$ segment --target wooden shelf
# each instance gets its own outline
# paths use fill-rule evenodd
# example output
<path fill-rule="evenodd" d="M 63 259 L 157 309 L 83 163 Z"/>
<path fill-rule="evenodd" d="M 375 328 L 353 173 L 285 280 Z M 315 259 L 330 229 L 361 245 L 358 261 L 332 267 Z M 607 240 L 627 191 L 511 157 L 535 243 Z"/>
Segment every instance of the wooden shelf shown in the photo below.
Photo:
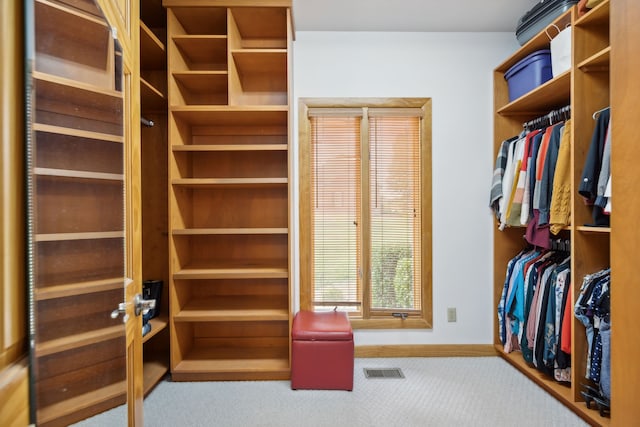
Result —
<path fill-rule="evenodd" d="M 232 107 L 194 106 L 187 107 L 177 106 L 171 106 L 170 111 L 175 119 L 182 120 L 192 125 L 211 126 L 248 126 L 281 125 L 286 126 L 288 121 L 288 106 L 236 106 Z"/>
<path fill-rule="evenodd" d="M 227 34 L 227 9 L 224 7 L 179 7 L 185 5 L 184 0 L 163 0 L 163 6 L 168 8 L 169 30 L 175 34 L 182 35 L 186 34 L 197 35 L 223 35 Z"/>
<path fill-rule="evenodd" d="M 35 356 L 39 358 L 58 353 L 83 346 L 86 346 L 124 336 L 124 324 L 118 324 L 113 326 L 53 340 L 48 342 L 39 343 L 36 347 Z"/>
<path fill-rule="evenodd" d="M 152 390 L 165 375 L 169 369 L 169 365 L 168 361 L 159 358 L 155 360 L 145 361 L 143 367 L 144 372 L 143 374 L 144 392 L 143 392 L 145 396 Z"/>
<path fill-rule="evenodd" d="M 231 358 L 226 360 L 218 360 L 206 359 L 190 361 L 191 360 L 184 360 L 177 365 L 172 371 L 172 379 L 175 381 L 213 381 L 224 380 L 228 381 L 249 380 L 288 380 L 290 377 L 290 370 L 287 358 L 240 360 Z M 206 354 L 201 357 L 209 356 Z"/>
<path fill-rule="evenodd" d="M 77 32 L 92 34 L 100 34 L 109 29 L 104 20 L 76 9 L 69 8 L 51 1 L 45 0 L 36 0 L 36 20 L 38 20 L 39 30 L 40 33 L 49 32 L 57 35 L 61 38 L 71 40 L 77 43 Z M 102 40 L 89 39 L 86 43 L 94 42 L 93 47 L 98 48 L 101 44 Z"/>
<path fill-rule="evenodd" d="M 104 20 L 81 10 L 51 1 L 43 0 L 36 0 L 35 5 L 35 24 L 37 28 L 35 32 L 35 69 L 40 72 L 49 73 L 81 82 L 89 83 L 93 82 L 101 86 L 113 86 L 113 47 L 110 29 Z M 80 33 L 86 37 L 77 37 Z"/>
<path fill-rule="evenodd" d="M 231 51 L 232 56 L 241 74 L 245 75 L 254 74 L 272 74 L 277 78 L 282 79 L 282 75 L 286 76 L 287 62 L 287 49 L 237 49 Z"/>
<path fill-rule="evenodd" d="M 191 228 L 189 229 L 173 229 L 172 234 L 176 236 L 181 235 L 246 235 L 269 234 L 288 234 L 288 228 Z"/>
<path fill-rule="evenodd" d="M 167 105 L 167 100 L 163 93 L 141 77 L 140 80 L 141 102 L 142 112 L 156 111 L 166 111 Z"/>
<path fill-rule="evenodd" d="M 90 180 L 124 182 L 124 175 L 120 174 L 116 174 L 96 172 L 73 170 L 46 168 L 37 167 L 33 169 L 34 174 L 38 176 L 42 176 L 66 178 L 74 178 Z"/>
<path fill-rule="evenodd" d="M 224 322 L 232 321 L 236 322 L 251 321 L 288 321 L 288 312 L 286 309 L 280 310 L 260 310 L 256 309 L 250 310 L 214 310 L 206 308 L 201 310 L 189 308 L 185 308 L 174 315 L 174 322 L 213 322 L 217 321 Z"/>
<path fill-rule="evenodd" d="M 216 145 L 210 144 L 204 145 L 175 145 L 171 147 L 172 151 L 177 152 L 206 152 L 229 151 L 287 151 L 289 147 L 285 144 L 224 144 Z"/>
<path fill-rule="evenodd" d="M 172 102 L 172 105 L 222 105 L 227 104 L 228 96 L 227 92 L 228 76 L 226 71 L 187 71 L 172 73 L 172 77 L 175 81 L 178 89 L 181 93 L 183 99 Z"/>
<path fill-rule="evenodd" d="M 285 343 L 282 347 L 259 347 L 255 346 L 245 347 L 217 347 L 193 348 L 172 370 L 172 379 L 180 381 L 199 380 L 265 379 L 286 379 L 290 377 L 288 353 L 288 347 Z"/>
<path fill-rule="evenodd" d="M 193 187 L 250 187 L 254 188 L 261 187 L 279 186 L 288 184 L 288 178 L 216 178 L 201 178 L 197 179 L 193 178 L 187 178 L 185 179 L 174 179 L 171 183 L 176 186 Z"/>
<path fill-rule="evenodd" d="M 88 392 L 70 399 L 37 410 L 38 423 L 42 425 L 76 414 L 85 414 L 75 418 L 76 421 L 103 411 L 110 408 L 126 403 L 126 381 L 122 381 Z M 123 418 L 123 423 L 127 420 Z"/>
<path fill-rule="evenodd" d="M 241 354 L 237 354 L 243 349 L 230 349 L 226 351 L 220 351 L 219 349 L 209 350 L 204 349 L 195 351 L 188 355 L 194 359 L 192 360 L 186 359 L 177 366 L 174 372 L 190 372 L 216 371 L 219 373 L 224 373 L 250 371 L 259 370 L 280 371 L 280 370 L 288 372 L 288 359 L 284 358 L 254 359 L 249 359 Z M 229 359 L 221 359 L 221 353 L 227 353 Z"/>
<path fill-rule="evenodd" d="M 33 76 L 36 94 L 35 111 L 35 123 L 82 130 L 86 132 L 101 133 L 118 136 L 123 136 L 123 119 L 122 115 L 123 101 L 123 96 L 120 92 L 38 72 L 34 72 Z"/>
<path fill-rule="evenodd" d="M 112 231 L 110 232 L 96 232 L 74 233 L 65 233 L 43 234 L 36 234 L 35 239 L 36 242 L 56 242 L 61 241 L 84 240 L 112 239 L 117 238 L 124 238 L 124 231 Z"/>
<path fill-rule="evenodd" d="M 185 70 L 227 71 L 227 39 L 226 35 L 182 35 L 180 36 L 173 36 L 172 39 L 182 56 L 186 65 Z"/>
<path fill-rule="evenodd" d="M 252 279 L 275 278 L 289 278 L 288 267 L 250 266 L 235 266 L 223 267 L 201 266 L 186 266 L 177 270 L 173 276 L 174 280 L 183 279 L 230 279 L 237 278 Z"/>
<path fill-rule="evenodd" d="M 576 230 L 581 232 L 596 233 L 604 233 L 608 234 L 612 232 L 610 227 L 600 227 L 582 226 L 578 226 L 577 225 Z"/>
<path fill-rule="evenodd" d="M 229 29 L 232 45 L 243 48 L 285 48 L 287 44 L 287 12 L 285 8 L 254 7 L 242 8 L 231 8 L 232 24 Z"/>
<path fill-rule="evenodd" d="M 288 76 L 287 69 L 288 55 L 286 49 L 235 49 L 230 51 L 232 59 L 230 64 L 229 89 L 229 103 L 235 105 L 287 105 L 289 101 L 288 96 Z"/>
<path fill-rule="evenodd" d="M 599 4 L 595 7 L 589 11 L 583 16 L 577 19 L 574 25 L 577 27 L 600 26 L 609 26 L 610 4 L 610 0 L 604 0 Z"/>
<path fill-rule="evenodd" d="M 569 102 L 571 90 L 571 72 L 570 70 L 550 80 L 528 93 L 497 110 L 498 114 L 506 116 L 513 115 L 519 115 L 535 113 L 535 114 L 547 112 L 552 109 L 566 105 Z"/>
<path fill-rule="evenodd" d="M 168 316 L 160 316 L 150 319 L 149 322 L 151 324 L 151 328 L 150 332 L 143 336 L 143 343 L 147 342 L 155 336 L 162 331 L 167 328 L 169 322 L 168 320 Z"/>
<path fill-rule="evenodd" d="M 191 91 L 204 91 L 206 90 L 216 92 L 226 92 L 227 86 L 227 71 L 189 71 L 187 72 L 175 72 L 171 75 L 183 86 Z"/>
<path fill-rule="evenodd" d="M 98 5 L 94 1 L 90 0 L 56 0 L 56 2 L 62 4 L 70 6 L 81 11 L 86 12 L 95 17 L 102 17 L 102 11 Z"/>
<path fill-rule="evenodd" d="M 37 132 L 43 132 L 68 136 L 101 141 L 119 143 L 123 143 L 123 137 L 121 136 L 75 129 L 70 128 L 39 123 L 33 123 L 33 130 Z"/>
<path fill-rule="evenodd" d="M 60 99 L 79 105 L 86 105 L 107 106 L 110 111 L 120 111 L 123 98 L 123 93 L 115 90 L 106 89 L 100 86 L 96 86 L 88 83 L 84 83 L 58 76 L 37 71 L 33 71 L 33 78 L 41 94 L 43 98 Z"/>
<path fill-rule="evenodd" d="M 118 289 L 125 287 L 122 278 L 114 278 L 108 279 L 82 282 L 34 289 L 34 299 L 37 301 L 43 301 L 48 299 L 63 298 L 71 296 L 75 296 Z"/>
<path fill-rule="evenodd" d="M 248 91 L 260 91 L 283 92 L 287 92 L 287 53 L 286 49 L 244 49 L 231 51 L 240 79 L 243 88 Z"/>
<path fill-rule="evenodd" d="M 610 56 L 611 48 L 610 46 L 605 48 L 583 61 L 579 63 L 577 67 L 582 71 L 587 72 L 596 72 L 609 71 Z"/>
<path fill-rule="evenodd" d="M 288 321 L 289 315 L 287 305 L 288 301 L 280 296 L 250 295 L 246 296 L 218 296 L 211 298 L 200 298 L 190 301 L 174 315 L 174 322 L 197 322 L 230 321 L 244 322 L 249 321 Z"/>
<path fill-rule="evenodd" d="M 166 70 L 166 62 L 167 62 L 165 45 L 162 41 L 158 39 L 154 33 L 146 26 L 144 22 L 140 21 L 140 68 L 146 70 Z"/>

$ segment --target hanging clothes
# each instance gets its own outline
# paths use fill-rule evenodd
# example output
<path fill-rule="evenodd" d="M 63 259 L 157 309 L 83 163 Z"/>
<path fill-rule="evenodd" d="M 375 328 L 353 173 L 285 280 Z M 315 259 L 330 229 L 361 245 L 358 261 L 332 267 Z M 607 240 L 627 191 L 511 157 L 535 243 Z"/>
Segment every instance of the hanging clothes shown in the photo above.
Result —
<path fill-rule="evenodd" d="M 500 225 L 499 227 L 501 231 L 507 226 L 508 220 L 512 207 L 515 196 L 517 184 L 519 177 L 524 150 L 525 136 L 523 135 L 511 144 L 509 151 L 505 173 L 505 178 L 503 181 L 503 206 L 501 206 Z"/>
<path fill-rule="evenodd" d="M 594 205 L 598 195 L 598 185 L 604 156 L 605 144 L 607 137 L 609 127 L 610 115 L 610 109 L 608 108 L 600 111 L 596 119 L 596 125 L 592 135 L 591 142 L 583 168 L 581 181 L 578 190 L 579 194 L 583 197 L 586 203 L 593 206 L 593 223 L 585 225 L 607 227 L 610 223 L 609 216 L 604 214 L 602 206 Z"/>
<path fill-rule="evenodd" d="M 510 226 L 518 226 L 522 225 L 521 220 L 525 196 L 530 192 L 525 190 L 528 183 L 528 174 L 531 170 L 531 160 L 533 144 L 533 139 L 540 131 L 536 130 L 527 134 L 523 143 L 523 153 L 520 162 L 520 168 L 517 174 L 517 181 L 511 205 L 507 218 L 507 224 Z"/>
<path fill-rule="evenodd" d="M 521 225 L 526 226 L 533 217 L 533 196 L 536 177 L 538 153 L 541 145 L 544 133 L 541 129 L 535 133 L 532 139 L 531 155 L 530 157 L 527 174 L 528 182 L 526 183 L 521 214 L 520 221 Z"/>
<path fill-rule="evenodd" d="M 571 170 L 570 166 L 571 162 L 571 120 L 566 120 L 560 143 L 555 172 L 553 179 L 553 187 L 550 204 L 549 215 L 550 230 L 552 234 L 556 235 L 566 226 L 570 224 L 571 202 Z"/>
<path fill-rule="evenodd" d="M 504 283 L 500 301 L 498 307 L 498 317 L 500 336 L 501 341 L 504 346 L 506 339 L 506 327 L 505 310 L 507 294 L 511 284 L 511 280 L 513 271 L 516 263 L 519 259 L 526 252 L 523 250 L 515 257 L 510 260 L 507 265 L 507 269 Z"/>
<path fill-rule="evenodd" d="M 608 126 L 604 143 L 604 147 L 602 163 L 598 180 L 596 199 L 594 203 L 597 206 L 601 208 L 605 208 L 608 202 L 608 198 L 611 196 L 605 196 L 606 188 L 611 176 L 611 120 L 609 120 Z M 611 211 L 605 211 L 604 214 L 609 214 Z"/>
<path fill-rule="evenodd" d="M 525 238 L 529 243 L 549 249 L 551 235 L 549 222 L 552 202 L 556 167 L 560 151 L 561 141 L 570 139 L 570 133 L 566 137 L 564 136 L 565 132 L 570 132 L 570 128 L 563 123 L 558 123 L 547 128 L 545 134 L 539 154 L 537 176 L 534 192 L 533 207 L 533 216 L 527 226 Z M 564 188 L 564 184 L 560 181 L 560 187 Z M 564 180 L 564 169 L 563 172 L 562 170 Z"/>
<path fill-rule="evenodd" d="M 571 321 L 567 323 L 565 313 L 566 302 L 570 293 L 570 258 L 566 252 L 536 248 L 524 249 L 508 263 L 503 289 L 498 309 L 498 316 L 501 339 L 505 352 L 521 351 L 526 362 L 533 364 L 536 368 L 559 381 L 570 381 L 570 355 L 561 350 L 561 332 L 566 329 L 570 330 Z"/>
<path fill-rule="evenodd" d="M 562 122 L 551 127 L 551 136 L 549 140 L 549 145 L 547 151 L 547 157 L 545 161 L 540 186 L 540 203 L 539 207 L 540 213 L 538 226 L 548 225 L 549 221 L 550 209 L 553 187 L 553 182 L 559 151 L 560 143 L 564 127 Z"/>
<path fill-rule="evenodd" d="M 574 315 L 585 327 L 587 342 L 587 353 L 585 377 L 600 386 L 601 391 L 608 399 L 610 390 L 610 356 L 609 352 L 610 326 L 610 269 L 604 269 L 593 274 L 585 276 L 582 283 L 579 295 L 574 308 Z"/>
<path fill-rule="evenodd" d="M 503 203 L 503 180 L 505 175 L 507 164 L 507 160 L 509 153 L 511 143 L 518 139 L 518 137 L 514 137 L 502 142 L 496 159 L 490 194 L 490 208 L 493 210 L 497 220 L 500 219 L 501 206 Z"/>
<path fill-rule="evenodd" d="M 555 235 L 569 223 L 570 211 L 570 182 L 571 122 L 566 116 L 570 109 L 566 107 L 524 124 L 525 131 L 518 135 L 503 141 L 497 154 L 492 181 L 489 204 L 499 222 L 499 229 L 503 231 L 505 227 L 527 226 L 525 238 L 530 244 L 546 249 L 550 248 L 550 229 Z M 557 121 L 563 117 L 566 121 Z"/>
<path fill-rule="evenodd" d="M 612 208 L 612 202 L 611 197 L 612 193 L 611 180 L 611 176 L 609 176 L 606 187 L 605 191 L 604 196 L 607 200 L 604 208 L 603 207 L 603 212 L 608 215 L 611 214 Z"/>

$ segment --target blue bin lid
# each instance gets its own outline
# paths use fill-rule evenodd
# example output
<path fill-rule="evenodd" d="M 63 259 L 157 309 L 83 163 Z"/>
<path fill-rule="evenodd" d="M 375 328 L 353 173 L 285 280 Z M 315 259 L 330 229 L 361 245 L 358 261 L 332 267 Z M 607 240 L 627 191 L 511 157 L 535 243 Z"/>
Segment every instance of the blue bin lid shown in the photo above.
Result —
<path fill-rule="evenodd" d="M 508 79 L 512 76 L 531 63 L 536 60 L 541 56 L 545 56 L 550 57 L 551 53 L 550 49 L 544 49 L 533 52 L 518 62 L 506 71 L 504 78 Z"/>

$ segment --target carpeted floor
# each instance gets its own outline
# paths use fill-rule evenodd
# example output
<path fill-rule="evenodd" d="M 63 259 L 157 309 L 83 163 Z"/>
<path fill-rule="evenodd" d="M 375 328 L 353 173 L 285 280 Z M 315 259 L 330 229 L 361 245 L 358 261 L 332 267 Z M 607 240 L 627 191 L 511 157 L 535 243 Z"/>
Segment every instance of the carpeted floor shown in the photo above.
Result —
<path fill-rule="evenodd" d="M 149 427 L 180 426 L 307 426 L 311 427 L 440 426 L 559 426 L 566 427 L 587 425 L 572 412 L 497 356 L 478 358 L 413 358 L 355 359 L 354 392 L 334 391 L 291 390 L 289 381 L 229 382 L 179 382 L 163 381 L 146 397 L 144 404 L 144 424 Z M 126 425 L 126 412 L 124 407 L 119 407 L 76 424 L 84 427 Z M 366 379 L 362 368 L 402 368 L 405 379 Z"/>

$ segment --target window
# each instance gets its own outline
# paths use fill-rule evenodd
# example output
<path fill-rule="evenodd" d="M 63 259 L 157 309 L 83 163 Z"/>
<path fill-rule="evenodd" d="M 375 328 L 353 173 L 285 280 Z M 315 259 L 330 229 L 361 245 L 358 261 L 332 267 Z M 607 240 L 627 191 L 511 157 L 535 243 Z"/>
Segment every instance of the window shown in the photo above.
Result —
<path fill-rule="evenodd" d="M 349 100 L 301 99 L 300 104 L 300 132 L 301 308 L 312 310 L 341 309 L 349 312 L 354 327 L 381 328 L 408 327 L 431 327 L 431 185 L 430 154 L 431 120 L 430 99 L 406 99 L 363 99 Z"/>

